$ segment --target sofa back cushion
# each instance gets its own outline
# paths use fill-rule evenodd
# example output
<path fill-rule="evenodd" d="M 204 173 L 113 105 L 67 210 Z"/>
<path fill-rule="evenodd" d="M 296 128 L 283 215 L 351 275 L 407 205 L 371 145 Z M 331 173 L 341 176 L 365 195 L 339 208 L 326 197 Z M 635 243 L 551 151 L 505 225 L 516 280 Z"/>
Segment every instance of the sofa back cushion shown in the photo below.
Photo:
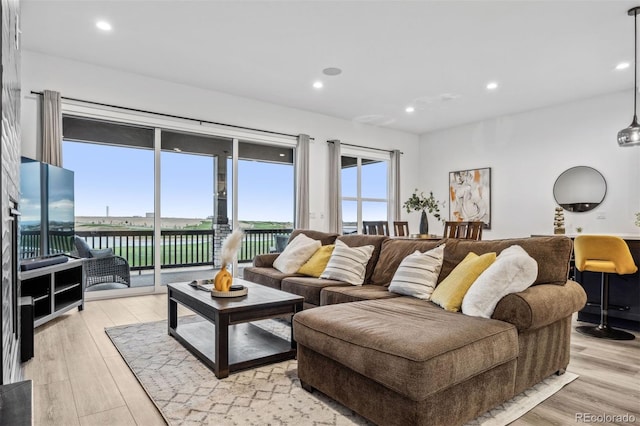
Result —
<path fill-rule="evenodd" d="M 387 286 L 389 285 L 396 271 L 402 260 L 416 251 L 423 253 L 434 248 L 442 243 L 444 240 L 423 240 L 387 239 L 382 242 L 382 246 L 371 278 L 371 284 Z M 445 250 L 445 261 L 446 259 L 446 248 Z"/>
<path fill-rule="evenodd" d="M 316 240 L 320 240 L 321 245 L 328 245 L 334 243 L 339 234 L 335 233 L 330 233 L 319 231 L 303 229 L 294 229 L 291 234 L 288 241 L 290 243 L 298 234 L 303 234 L 312 239 Z"/>
<path fill-rule="evenodd" d="M 371 278 L 380 256 L 382 244 L 390 238 L 385 236 L 352 234 L 340 236 L 336 239 L 341 241 L 350 247 L 359 247 L 369 245 L 373 245 L 374 249 L 366 268 L 364 284 L 370 284 Z M 389 278 L 388 284 L 391 278 Z"/>
<path fill-rule="evenodd" d="M 504 249 L 513 245 L 519 245 L 538 263 L 538 275 L 533 285 L 546 284 L 564 285 L 568 278 L 570 260 L 573 246 L 570 238 L 563 236 L 554 236 L 550 237 L 538 237 L 475 241 L 469 240 L 445 239 L 446 246 L 443 265 L 438 282 L 444 280 L 451 272 L 465 257 L 471 251 L 479 255 L 491 252 L 499 254 Z"/>

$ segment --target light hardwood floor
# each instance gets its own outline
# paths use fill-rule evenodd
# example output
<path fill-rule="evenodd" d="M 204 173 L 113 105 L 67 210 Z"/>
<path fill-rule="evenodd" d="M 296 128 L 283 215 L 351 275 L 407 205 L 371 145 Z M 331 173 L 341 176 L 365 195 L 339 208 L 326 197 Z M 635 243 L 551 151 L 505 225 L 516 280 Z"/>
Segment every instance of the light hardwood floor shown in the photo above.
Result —
<path fill-rule="evenodd" d="M 35 329 L 35 357 L 25 364 L 25 376 L 34 382 L 34 421 L 36 426 L 53 425 L 69 426 L 74 425 L 133 425 L 148 426 L 165 424 L 160 414 L 104 332 L 105 327 L 142 322 L 167 320 L 166 294 L 87 302 L 82 312 L 75 310 Z M 519 425 L 559 425 L 576 424 L 576 413 L 608 414 L 612 415 L 630 413 L 640 424 L 640 338 L 630 342 L 606 341 L 582 336 L 574 331 L 572 335 L 572 355 L 568 370 L 581 375 L 578 379 L 512 424 Z M 186 309 L 180 308 L 179 315 L 189 314 Z"/>

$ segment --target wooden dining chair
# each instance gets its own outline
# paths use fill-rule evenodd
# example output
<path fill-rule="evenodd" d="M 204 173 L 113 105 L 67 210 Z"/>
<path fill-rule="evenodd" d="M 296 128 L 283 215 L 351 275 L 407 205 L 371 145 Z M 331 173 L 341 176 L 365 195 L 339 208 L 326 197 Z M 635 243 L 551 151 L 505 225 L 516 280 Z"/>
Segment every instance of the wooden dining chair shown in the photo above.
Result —
<path fill-rule="evenodd" d="M 389 236 L 389 227 L 387 221 L 363 221 L 363 234 L 368 235 L 382 235 Z"/>
<path fill-rule="evenodd" d="M 446 221 L 443 236 L 445 238 L 453 238 L 462 239 L 481 240 L 482 238 L 482 231 L 484 223 L 480 221 Z"/>
<path fill-rule="evenodd" d="M 469 222 L 469 225 L 467 229 L 467 239 L 477 240 L 481 240 L 482 238 L 482 233 L 484 226 L 484 222 L 480 221 L 471 221 L 473 222 Z"/>
<path fill-rule="evenodd" d="M 393 222 L 394 226 L 394 235 L 397 236 L 409 236 L 409 232 L 408 223 L 407 221 L 395 221 Z"/>

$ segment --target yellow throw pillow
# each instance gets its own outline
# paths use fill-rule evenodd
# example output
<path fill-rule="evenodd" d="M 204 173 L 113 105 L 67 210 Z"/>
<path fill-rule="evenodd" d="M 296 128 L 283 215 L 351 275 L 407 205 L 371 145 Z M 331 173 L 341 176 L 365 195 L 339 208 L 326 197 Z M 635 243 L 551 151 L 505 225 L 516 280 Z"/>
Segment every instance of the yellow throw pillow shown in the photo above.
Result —
<path fill-rule="evenodd" d="M 297 272 L 301 274 L 313 277 L 319 278 L 322 273 L 325 269 L 328 263 L 332 253 L 336 245 L 326 245 L 320 247 L 311 257 L 305 264 L 303 264 Z"/>
<path fill-rule="evenodd" d="M 435 289 L 431 297 L 431 301 L 442 307 L 446 310 L 455 312 L 460 311 L 463 299 L 465 295 L 471 286 L 484 270 L 488 268 L 496 259 L 496 252 L 488 253 L 479 256 L 471 251 L 451 272 Z"/>

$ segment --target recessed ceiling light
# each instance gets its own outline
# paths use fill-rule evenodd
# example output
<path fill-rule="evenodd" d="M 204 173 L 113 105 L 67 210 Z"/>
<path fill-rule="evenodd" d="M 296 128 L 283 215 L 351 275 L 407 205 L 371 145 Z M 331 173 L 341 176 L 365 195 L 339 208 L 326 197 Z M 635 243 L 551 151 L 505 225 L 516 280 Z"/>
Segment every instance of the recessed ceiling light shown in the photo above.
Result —
<path fill-rule="evenodd" d="M 101 20 L 96 22 L 96 27 L 101 30 L 106 31 L 111 31 L 112 29 L 112 28 L 111 24 L 106 21 Z"/>
<path fill-rule="evenodd" d="M 617 64 L 615 68 L 617 70 L 623 70 L 629 68 L 630 64 L 629 62 L 622 62 L 618 64 Z"/>
<path fill-rule="evenodd" d="M 323 87 L 323 83 L 321 81 L 317 81 L 313 83 L 313 87 L 317 89 L 321 89 Z"/>
<path fill-rule="evenodd" d="M 405 108 L 405 111 L 408 113 L 412 113 L 416 110 L 415 109 L 413 106 L 409 106 Z"/>
<path fill-rule="evenodd" d="M 330 76 L 334 76 L 338 75 L 342 73 L 342 71 L 340 68 L 334 67 L 327 67 L 329 68 L 325 68 L 322 72 L 326 75 Z"/>
<path fill-rule="evenodd" d="M 279 156 L 281 157 L 285 157 L 285 154 L 284 153 L 280 153 Z"/>
<path fill-rule="evenodd" d="M 496 82 L 489 82 L 486 86 L 487 89 L 489 90 L 493 90 L 497 88 L 498 87 L 498 83 Z"/>

